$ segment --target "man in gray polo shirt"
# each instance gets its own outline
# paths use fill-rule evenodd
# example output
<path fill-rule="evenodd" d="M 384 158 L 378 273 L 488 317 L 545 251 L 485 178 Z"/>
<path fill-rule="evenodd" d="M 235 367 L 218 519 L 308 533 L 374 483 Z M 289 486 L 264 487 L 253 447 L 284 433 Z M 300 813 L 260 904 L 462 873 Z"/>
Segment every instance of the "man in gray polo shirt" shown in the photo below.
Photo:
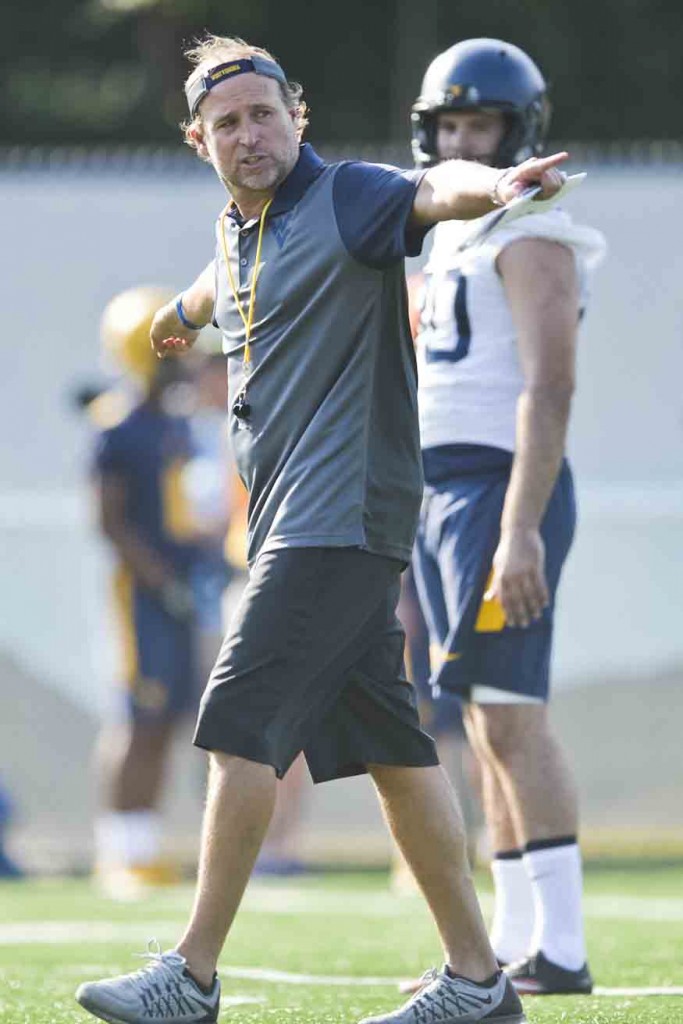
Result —
<path fill-rule="evenodd" d="M 209 37 L 189 55 L 196 65 L 185 86 L 191 115 L 185 138 L 215 169 L 232 197 L 218 224 L 216 256 L 190 288 L 156 315 L 151 340 L 160 357 L 185 351 L 194 343 L 199 329 L 213 318 L 223 333 L 229 371 L 232 440 L 240 473 L 249 491 L 249 583 L 210 679 L 201 708 L 194 742 L 210 752 L 210 778 L 196 901 L 188 928 L 175 949 L 153 956 L 143 973 L 82 985 L 76 997 L 95 1017 L 122 1022 L 215 1022 L 220 996 L 215 967 L 272 814 L 275 784 L 303 749 L 315 782 L 370 772 L 390 827 L 425 894 L 445 946 L 445 967 L 426 976 L 424 987 L 400 1011 L 371 1021 L 417 1024 L 438 1006 L 441 1024 L 483 1020 L 517 1024 L 525 1020 L 518 997 L 497 969 L 471 881 L 457 801 L 440 768 L 432 740 L 420 730 L 412 690 L 402 675 L 403 635 L 395 616 L 400 574 L 410 556 L 422 491 L 416 407 L 416 372 L 406 310 L 403 257 L 418 252 L 425 232 L 439 220 L 478 217 L 539 180 L 547 197 L 560 187 L 562 154 L 503 171 L 455 160 L 421 173 L 355 162 L 327 165 L 300 138 L 306 122 L 300 87 L 290 84 L 271 54 L 237 40 Z"/>

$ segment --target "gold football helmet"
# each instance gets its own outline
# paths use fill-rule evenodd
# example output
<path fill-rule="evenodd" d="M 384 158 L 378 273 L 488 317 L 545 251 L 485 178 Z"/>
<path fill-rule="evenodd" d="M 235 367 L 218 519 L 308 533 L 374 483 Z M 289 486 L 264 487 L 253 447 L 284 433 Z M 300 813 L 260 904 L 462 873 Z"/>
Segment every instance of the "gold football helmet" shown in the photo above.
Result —
<path fill-rule="evenodd" d="M 101 319 L 100 332 L 104 349 L 122 369 L 136 377 L 144 386 L 149 387 L 161 364 L 152 348 L 149 335 L 152 321 L 157 310 L 173 298 L 173 293 L 168 289 L 156 286 L 141 286 L 122 291 L 107 304 Z"/>

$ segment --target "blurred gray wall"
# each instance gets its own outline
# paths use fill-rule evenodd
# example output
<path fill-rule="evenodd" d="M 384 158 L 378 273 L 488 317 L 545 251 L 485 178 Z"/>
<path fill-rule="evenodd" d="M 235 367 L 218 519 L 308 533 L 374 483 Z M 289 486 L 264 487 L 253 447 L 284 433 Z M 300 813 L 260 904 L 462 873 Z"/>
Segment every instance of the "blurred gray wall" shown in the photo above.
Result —
<path fill-rule="evenodd" d="M 69 168 L 5 170 L 2 174 L 2 220 L 4 241 L 1 428 L 0 465 L 0 560 L 3 566 L 0 648 L 51 684 L 69 691 L 87 705 L 99 705 L 114 667 L 103 598 L 103 554 L 90 521 L 87 474 L 91 438 L 86 422 L 68 407 L 68 393 L 77 382 L 102 374 L 97 324 L 104 304 L 119 289 L 145 281 L 167 283 L 180 290 L 213 255 L 213 222 L 225 199 L 210 169 L 187 171 L 149 160 L 139 167 L 83 157 Z M 683 561 L 683 365 L 679 238 L 683 228 L 683 182 L 673 168 L 592 166 L 585 185 L 568 201 L 575 218 L 601 228 L 609 242 L 609 258 L 596 275 L 581 343 L 579 384 L 571 437 L 571 453 L 578 480 L 581 525 L 561 593 L 555 669 L 559 685 L 607 677 L 633 679 L 683 663 L 683 629 L 680 624 L 678 587 Z"/>

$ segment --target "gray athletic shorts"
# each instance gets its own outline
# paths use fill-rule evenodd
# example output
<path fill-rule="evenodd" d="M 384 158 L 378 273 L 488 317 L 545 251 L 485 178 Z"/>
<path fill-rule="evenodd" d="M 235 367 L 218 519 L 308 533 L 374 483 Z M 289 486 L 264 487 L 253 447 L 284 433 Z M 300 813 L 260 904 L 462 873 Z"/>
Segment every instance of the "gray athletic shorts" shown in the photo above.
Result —
<path fill-rule="evenodd" d="M 210 678 L 201 703 L 194 743 L 201 748 L 227 753 L 272 766 L 280 778 L 303 749 L 314 782 L 319 782 L 366 773 L 368 764 L 423 766 L 438 764 L 434 743 L 420 728 L 414 691 L 403 675 L 404 633 L 395 614 L 402 563 L 353 548 L 290 548 L 264 553 L 256 562 Z"/>

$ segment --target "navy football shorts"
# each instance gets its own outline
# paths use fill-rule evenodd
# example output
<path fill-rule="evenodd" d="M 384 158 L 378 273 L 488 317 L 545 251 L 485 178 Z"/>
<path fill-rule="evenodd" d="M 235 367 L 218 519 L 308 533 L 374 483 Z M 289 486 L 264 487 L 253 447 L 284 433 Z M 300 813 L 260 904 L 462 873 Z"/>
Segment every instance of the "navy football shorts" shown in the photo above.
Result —
<path fill-rule="evenodd" d="M 433 741 L 420 728 L 414 689 L 403 676 L 404 633 L 395 615 L 402 564 L 355 548 L 300 548 L 264 552 L 255 562 L 202 700 L 194 742 L 197 746 L 273 766 L 278 777 L 282 777 L 302 749 L 315 783 L 365 773 L 369 764 L 425 766 L 439 763 Z"/>
<path fill-rule="evenodd" d="M 180 621 L 169 614 L 150 592 L 135 585 L 129 573 L 120 569 L 115 578 L 115 600 L 122 650 L 124 691 L 123 712 L 128 718 L 138 721 L 162 721 L 178 719 L 188 712 L 195 712 L 199 702 L 198 669 L 195 623 L 191 620 Z"/>
<path fill-rule="evenodd" d="M 510 700 L 547 701 L 555 596 L 561 573 L 574 533 L 576 512 L 572 476 L 568 463 L 563 463 L 540 529 L 546 548 L 546 575 L 551 601 L 541 618 L 526 628 L 501 627 L 484 633 L 477 628 L 481 603 L 499 537 L 500 522 L 512 461 L 511 453 L 490 447 L 458 445 L 429 449 L 423 452 L 426 486 L 414 556 L 414 569 L 422 607 L 428 624 L 433 655 L 431 682 L 437 694 L 441 691 L 457 694 L 464 700 L 476 699 L 487 690 L 486 702 L 496 702 L 496 690 L 502 703 Z"/>

